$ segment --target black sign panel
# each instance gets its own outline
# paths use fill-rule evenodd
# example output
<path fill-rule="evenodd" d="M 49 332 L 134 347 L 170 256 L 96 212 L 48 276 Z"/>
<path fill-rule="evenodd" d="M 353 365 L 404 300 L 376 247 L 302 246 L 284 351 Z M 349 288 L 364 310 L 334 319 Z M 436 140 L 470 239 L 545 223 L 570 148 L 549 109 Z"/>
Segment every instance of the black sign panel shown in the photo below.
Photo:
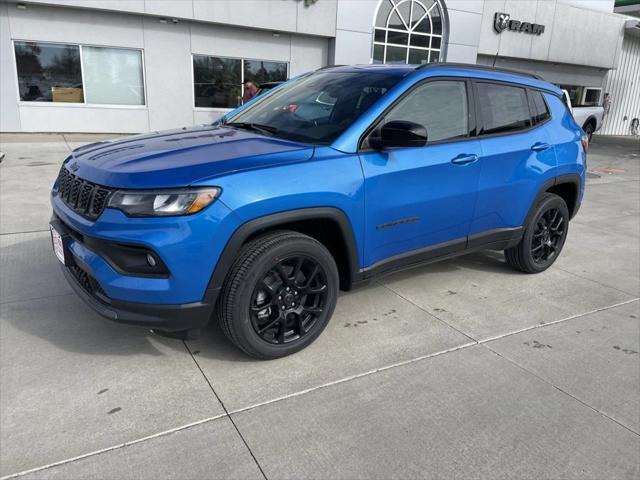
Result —
<path fill-rule="evenodd" d="M 510 14 L 501 12 L 496 12 L 494 18 L 494 29 L 497 33 L 501 33 L 506 30 L 519 32 L 537 35 L 541 35 L 546 30 L 544 25 L 516 20 L 511 19 Z"/>

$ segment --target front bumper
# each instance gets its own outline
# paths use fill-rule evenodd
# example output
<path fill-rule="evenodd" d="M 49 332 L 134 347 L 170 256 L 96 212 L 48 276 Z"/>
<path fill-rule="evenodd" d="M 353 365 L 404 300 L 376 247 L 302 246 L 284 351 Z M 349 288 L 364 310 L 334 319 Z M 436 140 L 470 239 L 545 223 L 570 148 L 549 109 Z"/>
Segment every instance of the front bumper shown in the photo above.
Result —
<path fill-rule="evenodd" d="M 53 214 L 52 225 L 61 233 L 67 235 L 65 251 L 71 262 L 62 267 L 67 281 L 79 296 L 99 314 L 111 320 L 142 326 L 164 332 L 176 332 L 201 328 L 210 320 L 219 291 L 210 285 L 211 276 L 226 242 L 238 225 L 238 220 L 222 202 L 216 202 L 199 214 L 185 217 L 150 218 L 128 218 L 118 210 L 106 209 L 97 220 L 92 221 L 80 216 L 70 209 L 59 199 L 54 189 L 52 197 Z M 143 275 L 121 271 L 113 260 L 113 251 L 105 250 L 109 246 L 137 246 L 152 251 L 168 270 L 167 275 Z"/>
<path fill-rule="evenodd" d="M 169 305 L 161 304 L 144 304 L 111 300 L 104 297 L 94 285 L 95 279 L 89 280 L 86 276 L 90 275 L 83 269 L 87 267 L 80 264 L 73 267 L 61 266 L 64 275 L 70 285 L 77 295 L 89 306 L 100 315 L 110 320 L 155 329 L 164 332 L 174 332 L 200 329 L 208 323 L 213 311 L 219 290 L 208 290 L 204 301 L 187 304 Z M 80 269 L 85 275 L 74 273 L 75 269 Z M 86 280 L 82 280 L 83 276 Z"/>
<path fill-rule="evenodd" d="M 124 301 L 110 298 L 97 279 L 91 267 L 69 249 L 65 256 L 66 264 L 59 264 L 68 283 L 79 297 L 96 312 L 109 320 L 156 329 L 163 332 L 173 332 L 199 329 L 207 324 L 211 316 L 219 293 L 219 289 L 207 289 L 201 301 L 182 304 L 155 304 Z M 76 232 L 74 232 L 54 215 L 50 224 L 65 238 L 69 238 L 77 244 L 81 243 Z"/>

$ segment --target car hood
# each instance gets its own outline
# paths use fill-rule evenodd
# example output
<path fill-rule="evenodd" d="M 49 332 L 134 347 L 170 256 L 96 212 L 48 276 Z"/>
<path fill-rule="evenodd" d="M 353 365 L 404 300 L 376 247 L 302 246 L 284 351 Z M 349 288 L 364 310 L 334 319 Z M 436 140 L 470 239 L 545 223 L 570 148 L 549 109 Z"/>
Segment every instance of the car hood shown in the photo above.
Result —
<path fill-rule="evenodd" d="M 139 135 L 111 141 L 99 142 L 75 149 L 66 163 L 70 171 L 82 178 L 104 186 L 133 189 L 166 188 L 186 186 L 232 172 L 308 160 L 313 156 L 313 146 L 256 134 L 252 132 L 223 126 L 201 126 Z"/>

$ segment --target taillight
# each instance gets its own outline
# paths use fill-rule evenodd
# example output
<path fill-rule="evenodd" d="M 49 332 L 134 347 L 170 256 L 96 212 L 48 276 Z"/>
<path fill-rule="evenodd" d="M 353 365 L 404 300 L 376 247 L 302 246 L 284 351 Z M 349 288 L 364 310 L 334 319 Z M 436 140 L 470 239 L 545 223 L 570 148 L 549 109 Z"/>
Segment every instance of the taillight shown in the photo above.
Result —
<path fill-rule="evenodd" d="M 588 137 L 584 132 L 581 137 L 581 141 L 583 149 L 584 152 L 587 153 L 589 145 L 589 141 Z"/>

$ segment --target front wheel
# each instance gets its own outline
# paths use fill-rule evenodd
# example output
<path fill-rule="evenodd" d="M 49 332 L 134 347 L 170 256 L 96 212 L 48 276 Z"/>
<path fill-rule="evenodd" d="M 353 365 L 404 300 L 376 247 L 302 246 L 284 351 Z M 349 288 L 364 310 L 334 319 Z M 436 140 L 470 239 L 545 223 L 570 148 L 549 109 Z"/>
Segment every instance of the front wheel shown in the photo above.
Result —
<path fill-rule="evenodd" d="M 223 287 L 217 310 L 219 323 L 224 333 L 233 343 L 250 356 L 263 359 L 279 358 L 296 352 L 312 343 L 322 332 L 332 316 L 336 303 L 339 279 L 336 264 L 329 251 L 321 243 L 310 237 L 293 231 L 280 231 L 263 235 L 245 245 L 232 267 Z"/>
<path fill-rule="evenodd" d="M 517 269 L 527 273 L 539 273 L 550 267 L 556 260 L 560 254 L 567 236 L 569 223 L 569 213 L 565 201 L 557 195 L 550 193 L 546 193 L 539 200 L 534 208 L 534 212 L 531 219 L 525 227 L 525 231 L 519 244 L 505 251 L 505 257 L 508 264 Z"/>

